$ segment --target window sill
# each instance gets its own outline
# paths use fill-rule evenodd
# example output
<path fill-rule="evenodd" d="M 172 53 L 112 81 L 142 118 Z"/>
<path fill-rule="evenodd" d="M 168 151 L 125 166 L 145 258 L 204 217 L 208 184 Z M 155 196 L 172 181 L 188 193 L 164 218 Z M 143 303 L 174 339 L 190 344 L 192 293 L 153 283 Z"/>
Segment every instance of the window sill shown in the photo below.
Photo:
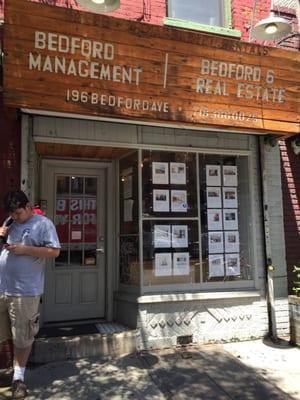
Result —
<path fill-rule="evenodd" d="M 198 23 L 179 19 L 165 17 L 163 21 L 164 25 L 193 30 L 216 34 L 223 35 L 236 38 L 240 38 L 242 33 L 238 30 L 228 28 L 224 27 L 212 26 Z"/>
<path fill-rule="evenodd" d="M 137 302 L 140 304 L 153 303 L 174 302 L 203 300 L 207 300 L 245 298 L 254 298 L 259 299 L 261 296 L 260 292 L 255 290 L 251 291 L 243 291 L 217 292 L 195 293 L 181 293 L 165 294 L 145 295 L 138 297 Z"/>

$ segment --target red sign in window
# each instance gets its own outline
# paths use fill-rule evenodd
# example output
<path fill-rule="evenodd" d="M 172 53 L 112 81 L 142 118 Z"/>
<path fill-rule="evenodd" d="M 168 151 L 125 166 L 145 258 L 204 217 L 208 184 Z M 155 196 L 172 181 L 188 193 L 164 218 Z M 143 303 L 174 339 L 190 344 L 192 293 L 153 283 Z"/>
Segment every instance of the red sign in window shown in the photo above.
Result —
<path fill-rule="evenodd" d="M 97 235 L 96 234 L 97 220 L 96 197 L 89 197 L 87 198 L 63 198 L 57 199 L 56 206 L 56 227 L 59 238 L 62 243 L 91 242 L 95 244 Z"/>

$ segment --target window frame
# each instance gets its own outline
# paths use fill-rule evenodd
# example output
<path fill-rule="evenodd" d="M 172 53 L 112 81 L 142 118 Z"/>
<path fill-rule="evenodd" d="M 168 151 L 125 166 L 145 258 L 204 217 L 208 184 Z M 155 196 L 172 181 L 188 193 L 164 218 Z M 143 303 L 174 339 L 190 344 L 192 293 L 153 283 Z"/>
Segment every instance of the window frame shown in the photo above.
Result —
<path fill-rule="evenodd" d="M 166 16 L 163 21 L 164 25 L 168 26 L 172 26 L 180 28 L 202 31 L 210 33 L 219 34 L 239 38 L 241 37 L 241 32 L 238 30 L 232 28 L 231 5 L 231 0 L 227 1 L 223 0 L 223 7 L 221 13 L 223 16 L 224 23 L 223 26 L 219 26 L 207 25 L 205 24 L 178 18 L 173 18 L 168 16 L 172 0 L 166 2 Z"/>

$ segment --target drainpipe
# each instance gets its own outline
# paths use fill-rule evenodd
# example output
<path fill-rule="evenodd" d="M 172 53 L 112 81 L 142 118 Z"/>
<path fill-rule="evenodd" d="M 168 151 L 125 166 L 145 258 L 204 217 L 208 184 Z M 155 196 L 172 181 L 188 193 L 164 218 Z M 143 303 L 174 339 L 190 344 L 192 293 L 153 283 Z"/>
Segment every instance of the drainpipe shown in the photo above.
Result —
<path fill-rule="evenodd" d="M 264 222 L 263 227 L 264 247 L 265 251 L 266 291 L 266 297 L 268 313 L 269 333 L 269 337 L 274 341 L 278 341 L 275 310 L 274 287 L 273 283 L 274 267 L 272 261 L 272 255 L 270 233 L 270 218 L 269 213 L 268 190 L 268 183 L 266 169 L 266 159 L 265 154 L 267 146 L 275 147 L 277 144 L 277 140 L 271 136 L 259 136 L 259 151 L 260 173 L 262 197 L 263 218 Z"/>

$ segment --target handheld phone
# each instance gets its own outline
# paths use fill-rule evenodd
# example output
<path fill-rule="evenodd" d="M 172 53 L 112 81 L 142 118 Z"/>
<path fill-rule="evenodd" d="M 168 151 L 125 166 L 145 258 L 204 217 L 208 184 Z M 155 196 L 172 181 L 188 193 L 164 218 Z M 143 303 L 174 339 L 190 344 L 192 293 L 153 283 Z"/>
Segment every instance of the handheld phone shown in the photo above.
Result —
<path fill-rule="evenodd" d="M 4 221 L 4 222 L 2 226 L 7 227 L 8 227 L 14 222 L 13 218 L 9 217 Z M 7 237 L 5 236 L 0 235 L 0 244 L 5 244 L 7 240 Z"/>

